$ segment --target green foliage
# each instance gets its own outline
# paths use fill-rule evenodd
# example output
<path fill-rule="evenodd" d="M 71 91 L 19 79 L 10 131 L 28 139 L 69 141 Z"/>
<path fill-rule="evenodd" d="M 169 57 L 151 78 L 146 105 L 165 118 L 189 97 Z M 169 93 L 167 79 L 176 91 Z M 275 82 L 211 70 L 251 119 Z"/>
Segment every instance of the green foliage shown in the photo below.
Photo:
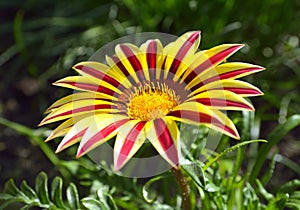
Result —
<path fill-rule="evenodd" d="M 274 145 L 280 141 L 290 130 L 300 125 L 300 115 L 293 115 L 284 123 L 277 126 L 269 135 L 267 139 L 269 139 L 269 143 L 261 147 L 257 155 L 258 155 L 259 158 L 257 158 L 250 176 L 250 182 L 254 181 L 258 175 L 260 171 L 262 166 L 266 160 L 267 156 Z"/>
<path fill-rule="evenodd" d="M 103 191 L 105 190 L 100 188 L 96 191 L 96 195 L 92 195 L 89 197 L 85 197 L 79 200 L 79 197 L 77 188 L 72 182 L 67 186 L 66 193 L 66 200 L 63 199 L 63 179 L 60 177 L 55 177 L 51 184 L 50 193 L 48 187 L 48 178 L 46 173 L 42 172 L 36 177 L 35 189 L 31 188 L 24 180 L 18 189 L 12 179 L 6 183 L 4 193 L 0 193 L 0 200 L 5 201 L 1 204 L 0 208 L 3 209 L 14 203 L 22 203 L 23 205 L 22 209 L 29 209 L 33 207 L 38 207 L 46 209 L 85 209 L 95 209 L 104 210 L 117 209 L 116 205 L 114 201 L 111 196 Z M 108 203 L 109 200 L 110 206 Z"/>
<path fill-rule="evenodd" d="M 35 184 L 32 188 L 23 180 L 20 185 L 16 186 L 17 181 L 9 180 L 0 196 L 0 209 L 28 209 L 38 207 L 42 209 L 174 209 L 180 209 L 181 201 L 180 191 L 169 172 L 144 180 L 130 179 L 113 174 L 105 164 L 97 164 L 86 158 L 74 160 L 74 148 L 65 151 L 63 156 L 55 154 L 51 144 L 47 144 L 43 141 L 49 131 L 45 129 L 34 129 L 41 118 L 42 113 L 51 102 L 65 94 L 65 90 L 52 87 L 51 82 L 72 73 L 70 69 L 75 63 L 87 59 L 104 44 L 124 35 L 145 31 L 158 31 L 178 35 L 189 30 L 202 30 L 201 50 L 218 44 L 235 42 L 247 44 L 244 48 L 230 59 L 256 63 L 266 67 L 266 71 L 254 76 L 250 76 L 246 78 L 265 92 L 263 97 L 252 99 L 256 108 L 256 113 L 245 112 L 241 115 L 231 115 L 241 134 L 241 140 L 238 144 L 224 137 L 215 152 L 206 149 L 205 130 L 195 138 L 192 133 L 184 134 L 185 139 L 196 139 L 190 150 L 183 147 L 186 159 L 181 172 L 188 178 L 191 189 L 191 199 L 195 209 L 218 209 L 261 210 L 300 209 L 300 180 L 283 176 L 291 172 L 295 178 L 300 176 L 299 155 L 299 129 L 294 129 L 300 125 L 300 68 L 299 63 L 300 5 L 298 0 L 250 1 L 227 0 L 211 1 L 192 0 L 140 1 L 136 0 L 112 1 L 49 1 L 26 0 L 24 1 L 4 1 L 0 3 L 1 14 L 0 35 L 2 40 L 0 48 L 0 67 L 1 73 L 0 98 L 0 149 L 2 163 L 6 160 L 5 148 L 16 147 L 17 158 L 25 159 L 18 150 L 24 147 L 24 140 L 28 139 L 26 147 L 38 147 L 43 154 L 39 159 L 49 161 L 53 165 L 52 169 L 42 168 L 51 174 L 60 174 L 49 181 L 45 173 L 41 173 L 35 178 Z M 5 167 L 1 167 L 1 178 L 10 176 L 17 180 L 21 173 L 5 173 Z M 199 161 L 202 154 L 208 160 L 203 163 Z M 265 138 L 268 143 L 251 140 Z M 15 164 L 14 170 L 22 169 L 22 165 Z M 278 170 L 284 171 L 278 176 Z"/>
<path fill-rule="evenodd" d="M 174 188 L 174 179 L 170 178 L 170 171 L 164 174 L 150 179 L 143 185 L 137 185 L 135 178 L 128 182 L 128 179 L 112 174 L 107 170 L 104 164 L 101 169 L 87 159 L 83 158 L 79 160 L 67 162 L 62 160 L 55 162 L 59 167 L 64 167 L 70 176 L 77 177 L 80 181 L 80 189 L 84 186 L 88 188 L 90 193 L 85 194 L 81 199 L 78 193 L 78 188 L 73 182 L 63 187 L 63 178 L 59 177 L 55 177 L 49 185 L 47 176 L 43 171 L 38 175 L 35 182 L 35 187 L 31 188 L 24 180 L 18 188 L 12 179 L 6 183 L 4 191 L 0 196 L 0 203 L 1 209 L 6 209 L 11 205 L 18 203 L 22 204 L 24 209 L 29 209 L 36 206 L 41 208 L 54 209 L 116 209 L 120 208 L 129 209 L 180 209 L 179 201 L 181 196 L 169 197 L 170 190 L 164 192 L 157 189 L 157 183 L 164 185 L 166 189 Z M 258 176 L 252 174 L 253 169 L 242 173 L 238 170 L 233 170 L 235 164 L 239 164 L 237 160 L 241 159 L 244 154 L 239 152 L 243 147 L 250 143 L 255 144 L 266 141 L 262 140 L 243 141 L 230 147 L 219 153 L 215 152 L 212 157 L 210 157 L 205 165 L 196 159 L 190 154 L 182 166 L 182 171 L 189 179 L 191 190 L 191 197 L 193 205 L 197 209 L 210 209 L 267 209 L 276 209 L 280 210 L 288 207 L 292 209 L 297 209 L 300 199 L 298 188 L 300 187 L 300 180 L 295 180 L 290 181 L 273 192 L 269 192 L 266 188 L 265 184 L 271 179 L 276 162 L 273 157 L 270 165 L 264 173 L 264 177 L 261 182 Z M 293 116 L 273 131 L 281 131 L 280 139 L 287 132 L 299 123 L 297 116 Z M 28 129 L 16 123 L 3 120 L 1 122 L 21 133 L 29 135 L 30 133 Z M 254 163 L 266 156 L 255 156 Z M 255 178 L 255 184 L 250 182 L 252 176 Z M 228 155 L 236 151 L 236 155 L 231 157 Z M 254 119 L 252 116 L 248 122 L 253 123 Z M 103 180 L 108 185 L 105 185 L 97 180 Z M 192 150 L 191 153 L 197 155 Z M 243 133 L 247 133 L 245 129 Z M 253 168 L 256 168 L 255 163 Z"/>

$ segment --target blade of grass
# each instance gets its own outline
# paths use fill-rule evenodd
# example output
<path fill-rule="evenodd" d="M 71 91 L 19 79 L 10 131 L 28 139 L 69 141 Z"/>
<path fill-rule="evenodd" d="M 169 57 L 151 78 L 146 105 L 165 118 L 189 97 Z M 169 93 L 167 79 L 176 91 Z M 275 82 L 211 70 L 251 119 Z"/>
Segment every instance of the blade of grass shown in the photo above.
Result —
<path fill-rule="evenodd" d="M 253 140 L 242 142 L 233 146 L 229 148 L 228 148 L 221 153 L 216 156 L 215 158 L 211 159 L 204 165 L 203 170 L 204 171 L 208 169 L 211 165 L 224 156 L 229 153 L 237 149 L 242 146 L 244 146 L 251 143 L 262 142 L 268 142 L 265 140 L 260 139 L 258 140 Z"/>
<path fill-rule="evenodd" d="M 253 184 L 259 173 L 267 157 L 267 156 L 274 145 L 278 143 L 288 132 L 297 126 L 300 125 L 300 115 L 294 115 L 289 118 L 288 118 L 286 122 L 277 126 L 270 134 L 267 138 L 269 140 L 268 144 L 261 146 L 257 155 L 257 158 L 254 165 L 249 178 L 250 183 Z"/>

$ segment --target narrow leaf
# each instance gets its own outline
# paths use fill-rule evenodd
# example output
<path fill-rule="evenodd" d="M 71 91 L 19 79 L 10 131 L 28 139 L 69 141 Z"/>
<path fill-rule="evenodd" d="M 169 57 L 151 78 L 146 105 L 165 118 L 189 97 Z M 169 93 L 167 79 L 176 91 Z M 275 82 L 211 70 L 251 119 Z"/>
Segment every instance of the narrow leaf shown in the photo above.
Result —
<path fill-rule="evenodd" d="M 252 140 L 248 141 L 245 141 L 237 144 L 229 148 L 228 148 L 221 153 L 216 156 L 215 158 L 211 159 L 206 163 L 202 169 L 204 171 L 206 170 L 214 163 L 227 154 L 233 151 L 242 146 L 244 146 L 251 143 L 264 142 L 268 142 L 265 140 Z"/>
<path fill-rule="evenodd" d="M 295 180 L 290 181 L 286 183 L 282 186 L 279 188 L 278 192 L 285 193 L 290 193 L 292 192 L 299 187 L 300 187 L 300 181 L 299 179 L 295 179 Z"/>
<path fill-rule="evenodd" d="M 300 210 L 300 202 L 296 201 L 288 201 L 286 204 L 286 206 L 288 209 L 299 210 Z"/>
<path fill-rule="evenodd" d="M 152 184 L 158 181 L 164 177 L 162 176 L 159 176 L 155 177 L 151 179 L 143 186 L 142 191 L 144 199 L 149 203 L 153 203 L 156 200 L 157 196 L 155 193 L 151 193 L 151 189 L 150 188 Z"/>
<path fill-rule="evenodd" d="M 258 188 L 258 190 L 263 197 L 267 200 L 269 201 L 270 200 L 274 198 L 274 197 L 271 193 L 267 192 L 267 191 L 262 184 L 258 179 L 256 179 L 256 183 Z"/>
<path fill-rule="evenodd" d="M 187 164 L 181 165 L 182 169 L 190 176 L 195 183 L 197 185 L 203 189 L 207 188 L 206 187 L 206 185 L 204 173 L 199 163 L 193 163 L 195 164 L 189 163 L 191 164 Z"/>
<path fill-rule="evenodd" d="M 67 199 L 70 209 L 80 209 L 79 198 L 78 191 L 76 185 L 72 183 L 71 182 L 69 186 L 68 186 L 66 191 Z"/>
<path fill-rule="evenodd" d="M 21 191 L 17 188 L 15 184 L 13 179 L 11 179 L 5 183 L 4 191 L 14 196 L 18 195 L 18 193 L 19 195 Z"/>
<path fill-rule="evenodd" d="M 95 199 L 87 197 L 87 198 L 82 199 L 81 201 L 84 207 L 88 208 L 86 209 L 99 210 L 110 210 L 106 208 L 104 204 L 103 206 L 103 203 Z"/>
<path fill-rule="evenodd" d="M 48 191 L 48 178 L 45 172 L 40 172 L 36 179 L 36 184 L 35 189 L 40 200 L 42 204 L 48 204 L 50 203 Z"/>
<path fill-rule="evenodd" d="M 275 168 L 276 162 L 276 156 L 275 154 L 272 158 L 272 159 L 263 177 L 262 178 L 262 184 L 265 185 L 267 184 L 270 179 L 271 179 Z"/>
<path fill-rule="evenodd" d="M 62 188 L 63 182 L 61 177 L 55 177 L 52 182 L 51 187 L 51 198 L 53 202 L 54 202 L 57 207 L 65 209 L 65 208 L 62 197 Z"/>
<path fill-rule="evenodd" d="M 36 192 L 29 186 L 28 185 L 26 181 L 24 180 L 23 180 L 20 186 L 21 191 L 30 199 L 35 200 L 33 199 L 38 199 Z"/>
<path fill-rule="evenodd" d="M 277 196 L 270 201 L 266 208 L 266 210 L 280 210 L 284 209 L 286 203 L 289 197 L 289 195 L 287 194 L 277 194 Z"/>
<path fill-rule="evenodd" d="M 110 209 L 109 205 L 107 203 L 106 195 L 104 193 L 102 189 L 98 189 L 100 190 L 97 190 L 97 196 L 100 202 L 104 205 L 106 209 Z"/>
<path fill-rule="evenodd" d="M 249 179 L 250 183 L 253 183 L 259 174 L 262 167 L 272 147 L 276 144 L 291 130 L 297 126 L 300 125 L 300 115 L 294 115 L 289 118 L 288 118 L 286 122 L 277 126 L 270 134 L 267 138 L 269 140 L 268 144 L 263 145 L 259 150 L 257 157 L 258 157 L 254 165 L 251 173 Z"/>
<path fill-rule="evenodd" d="M 8 200 L 14 197 L 14 196 L 11 195 L 6 193 L 0 193 L 0 200 Z"/>
<path fill-rule="evenodd" d="M 110 204 L 112 205 L 112 208 L 110 209 L 117 210 L 118 209 L 116 204 L 112 196 L 108 193 L 106 193 L 106 195 Z"/>

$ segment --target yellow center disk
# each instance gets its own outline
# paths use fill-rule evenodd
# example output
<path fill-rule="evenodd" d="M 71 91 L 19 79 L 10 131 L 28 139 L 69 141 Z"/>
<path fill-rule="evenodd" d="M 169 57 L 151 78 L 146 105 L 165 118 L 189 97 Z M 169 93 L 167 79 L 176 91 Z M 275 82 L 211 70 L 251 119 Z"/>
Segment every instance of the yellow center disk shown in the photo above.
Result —
<path fill-rule="evenodd" d="M 138 119 L 144 121 L 151 120 L 165 116 L 170 111 L 177 105 L 177 98 L 174 91 L 165 86 L 154 87 L 156 88 L 147 87 L 140 89 L 136 90 L 131 96 L 127 108 L 127 112 L 129 117 L 133 119 Z"/>

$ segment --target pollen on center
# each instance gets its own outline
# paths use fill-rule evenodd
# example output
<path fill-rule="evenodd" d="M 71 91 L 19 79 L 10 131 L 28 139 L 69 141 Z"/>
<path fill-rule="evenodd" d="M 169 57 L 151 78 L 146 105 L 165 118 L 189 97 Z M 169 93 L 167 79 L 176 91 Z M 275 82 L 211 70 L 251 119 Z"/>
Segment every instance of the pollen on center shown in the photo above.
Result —
<path fill-rule="evenodd" d="M 127 109 L 128 116 L 133 119 L 137 119 L 145 121 L 149 120 L 153 120 L 164 116 L 170 112 L 173 108 L 177 106 L 177 102 L 178 100 L 175 93 L 171 90 L 165 86 L 151 87 L 147 86 L 134 92 L 131 97 L 128 104 Z"/>

